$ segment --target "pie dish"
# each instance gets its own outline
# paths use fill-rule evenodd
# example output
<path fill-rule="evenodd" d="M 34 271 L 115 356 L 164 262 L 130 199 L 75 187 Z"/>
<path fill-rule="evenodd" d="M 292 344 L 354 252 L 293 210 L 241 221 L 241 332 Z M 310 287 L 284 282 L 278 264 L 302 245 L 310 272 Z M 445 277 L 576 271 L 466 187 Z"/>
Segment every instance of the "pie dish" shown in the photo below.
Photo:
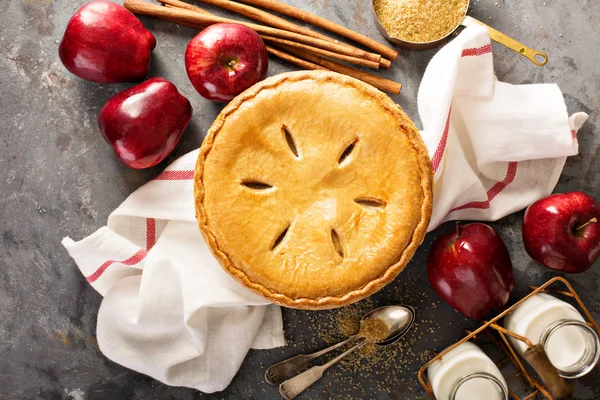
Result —
<path fill-rule="evenodd" d="M 358 80 L 332 72 L 318 71 L 304 71 L 282 74 L 269 78 L 245 91 L 225 107 L 210 129 L 200 149 L 195 171 L 194 187 L 197 221 L 208 246 L 226 271 L 245 286 L 275 303 L 292 308 L 323 309 L 346 305 L 371 295 L 393 280 L 404 268 L 424 239 L 431 214 L 432 200 L 432 171 L 427 151 L 416 128 L 400 107 L 380 91 Z"/>

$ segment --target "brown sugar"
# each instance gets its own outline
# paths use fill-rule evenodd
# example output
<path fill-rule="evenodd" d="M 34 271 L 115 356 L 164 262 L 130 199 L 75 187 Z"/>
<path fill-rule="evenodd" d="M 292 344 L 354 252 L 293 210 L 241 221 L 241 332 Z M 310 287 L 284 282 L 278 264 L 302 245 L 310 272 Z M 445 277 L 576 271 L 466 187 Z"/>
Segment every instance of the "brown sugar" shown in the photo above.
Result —
<path fill-rule="evenodd" d="M 378 343 L 384 341 L 388 336 L 388 328 L 386 324 L 381 320 L 376 318 L 369 318 L 361 321 L 359 334 L 363 337 L 369 342 L 374 343 Z"/>
<path fill-rule="evenodd" d="M 360 327 L 360 315 L 355 315 L 349 312 L 343 312 L 349 310 L 344 310 L 337 313 L 335 318 L 337 331 L 344 337 L 348 337 L 358 332 Z"/>
<path fill-rule="evenodd" d="M 381 24 L 390 36 L 409 42 L 425 43 L 443 38 L 454 30 L 462 20 L 469 2 L 468 0 L 373 0 L 374 10 Z"/>

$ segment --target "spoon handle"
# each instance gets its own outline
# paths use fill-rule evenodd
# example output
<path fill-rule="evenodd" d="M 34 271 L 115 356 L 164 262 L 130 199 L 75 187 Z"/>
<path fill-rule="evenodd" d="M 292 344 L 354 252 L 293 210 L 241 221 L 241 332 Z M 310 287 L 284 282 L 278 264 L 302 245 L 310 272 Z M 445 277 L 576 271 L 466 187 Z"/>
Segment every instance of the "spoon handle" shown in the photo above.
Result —
<path fill-rule="evenodd" d="M 284 399 L 289 400 L 293 399 L 323 376 L 323 373 L 329 368 L 351 353 L 359 349 L 367 343 L 364 339 L 361 340 L 352 347 L 325 364 L 312 367 L 305 371 L 282 383 L 279 388 L 279 392 Z"/>
<path fill-rule="evenodd" d="M 321 350 L 310 354 L 300 354 L 273 365 L 266 370 L 265 374 L 265 378 L 268 383 L 274 385 L 279 384 L 299 374 L 309 366 L 311 361 L 320 357 L 332 351 L 349 343 L 355 343 L 360 337 L 354 334 L 343 341 Z"/>

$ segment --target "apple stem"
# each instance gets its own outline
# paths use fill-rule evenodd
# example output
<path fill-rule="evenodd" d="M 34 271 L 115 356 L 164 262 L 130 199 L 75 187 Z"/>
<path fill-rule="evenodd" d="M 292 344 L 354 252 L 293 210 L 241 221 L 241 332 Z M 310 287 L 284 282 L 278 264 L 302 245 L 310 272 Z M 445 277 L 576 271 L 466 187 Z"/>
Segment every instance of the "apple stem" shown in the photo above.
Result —
<path fill-rule="evenodd" d="M 584 228 L 592 223 L 596 223 L 598 222 L 597 218 L 594 217 L 585 223 L 575 229 L 577 231 L 578 231 Z"/>
<path fill-rule="evenodd" d="M 457 221 L 456 226 L 456 239 L 458 239 L 460 237 L 461 233 L 461 229 L 460 222 Z"/>

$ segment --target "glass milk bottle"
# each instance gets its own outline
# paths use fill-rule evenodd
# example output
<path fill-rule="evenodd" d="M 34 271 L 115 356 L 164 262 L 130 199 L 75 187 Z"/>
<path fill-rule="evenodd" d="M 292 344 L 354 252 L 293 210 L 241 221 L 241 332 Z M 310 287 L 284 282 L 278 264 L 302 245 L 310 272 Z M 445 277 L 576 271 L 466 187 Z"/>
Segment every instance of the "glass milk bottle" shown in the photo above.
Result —
<path fill-rule="evenodd" d="M 563 378 L 577 378 L 586 374 L 594 368 L 600 356 L 600 343 L 597 334 L 594 329 L 587 325 L 581 314 L 571 305 L 548 294 L 540 293 L 533 296 L 520 305 L 510 314 L 505 319 L 504 324 L 505 328 L 529 339 L 533 345 L 539 344 L 544 348 L 549 360 Z M 522 355 L 527 349 L 527 345 L 522 341 L 509 337 L 512 344 L 516 351 Z"/>
<path fill-rule="evenodd" d="M 506 382 L 494 362 L 476 345 L 470 342 L 465 342 L 449 352 L 441 359 L 431 364 L 427 371 L 434 394 L 437 400 L 508 400 L 508 390 Z"/>

